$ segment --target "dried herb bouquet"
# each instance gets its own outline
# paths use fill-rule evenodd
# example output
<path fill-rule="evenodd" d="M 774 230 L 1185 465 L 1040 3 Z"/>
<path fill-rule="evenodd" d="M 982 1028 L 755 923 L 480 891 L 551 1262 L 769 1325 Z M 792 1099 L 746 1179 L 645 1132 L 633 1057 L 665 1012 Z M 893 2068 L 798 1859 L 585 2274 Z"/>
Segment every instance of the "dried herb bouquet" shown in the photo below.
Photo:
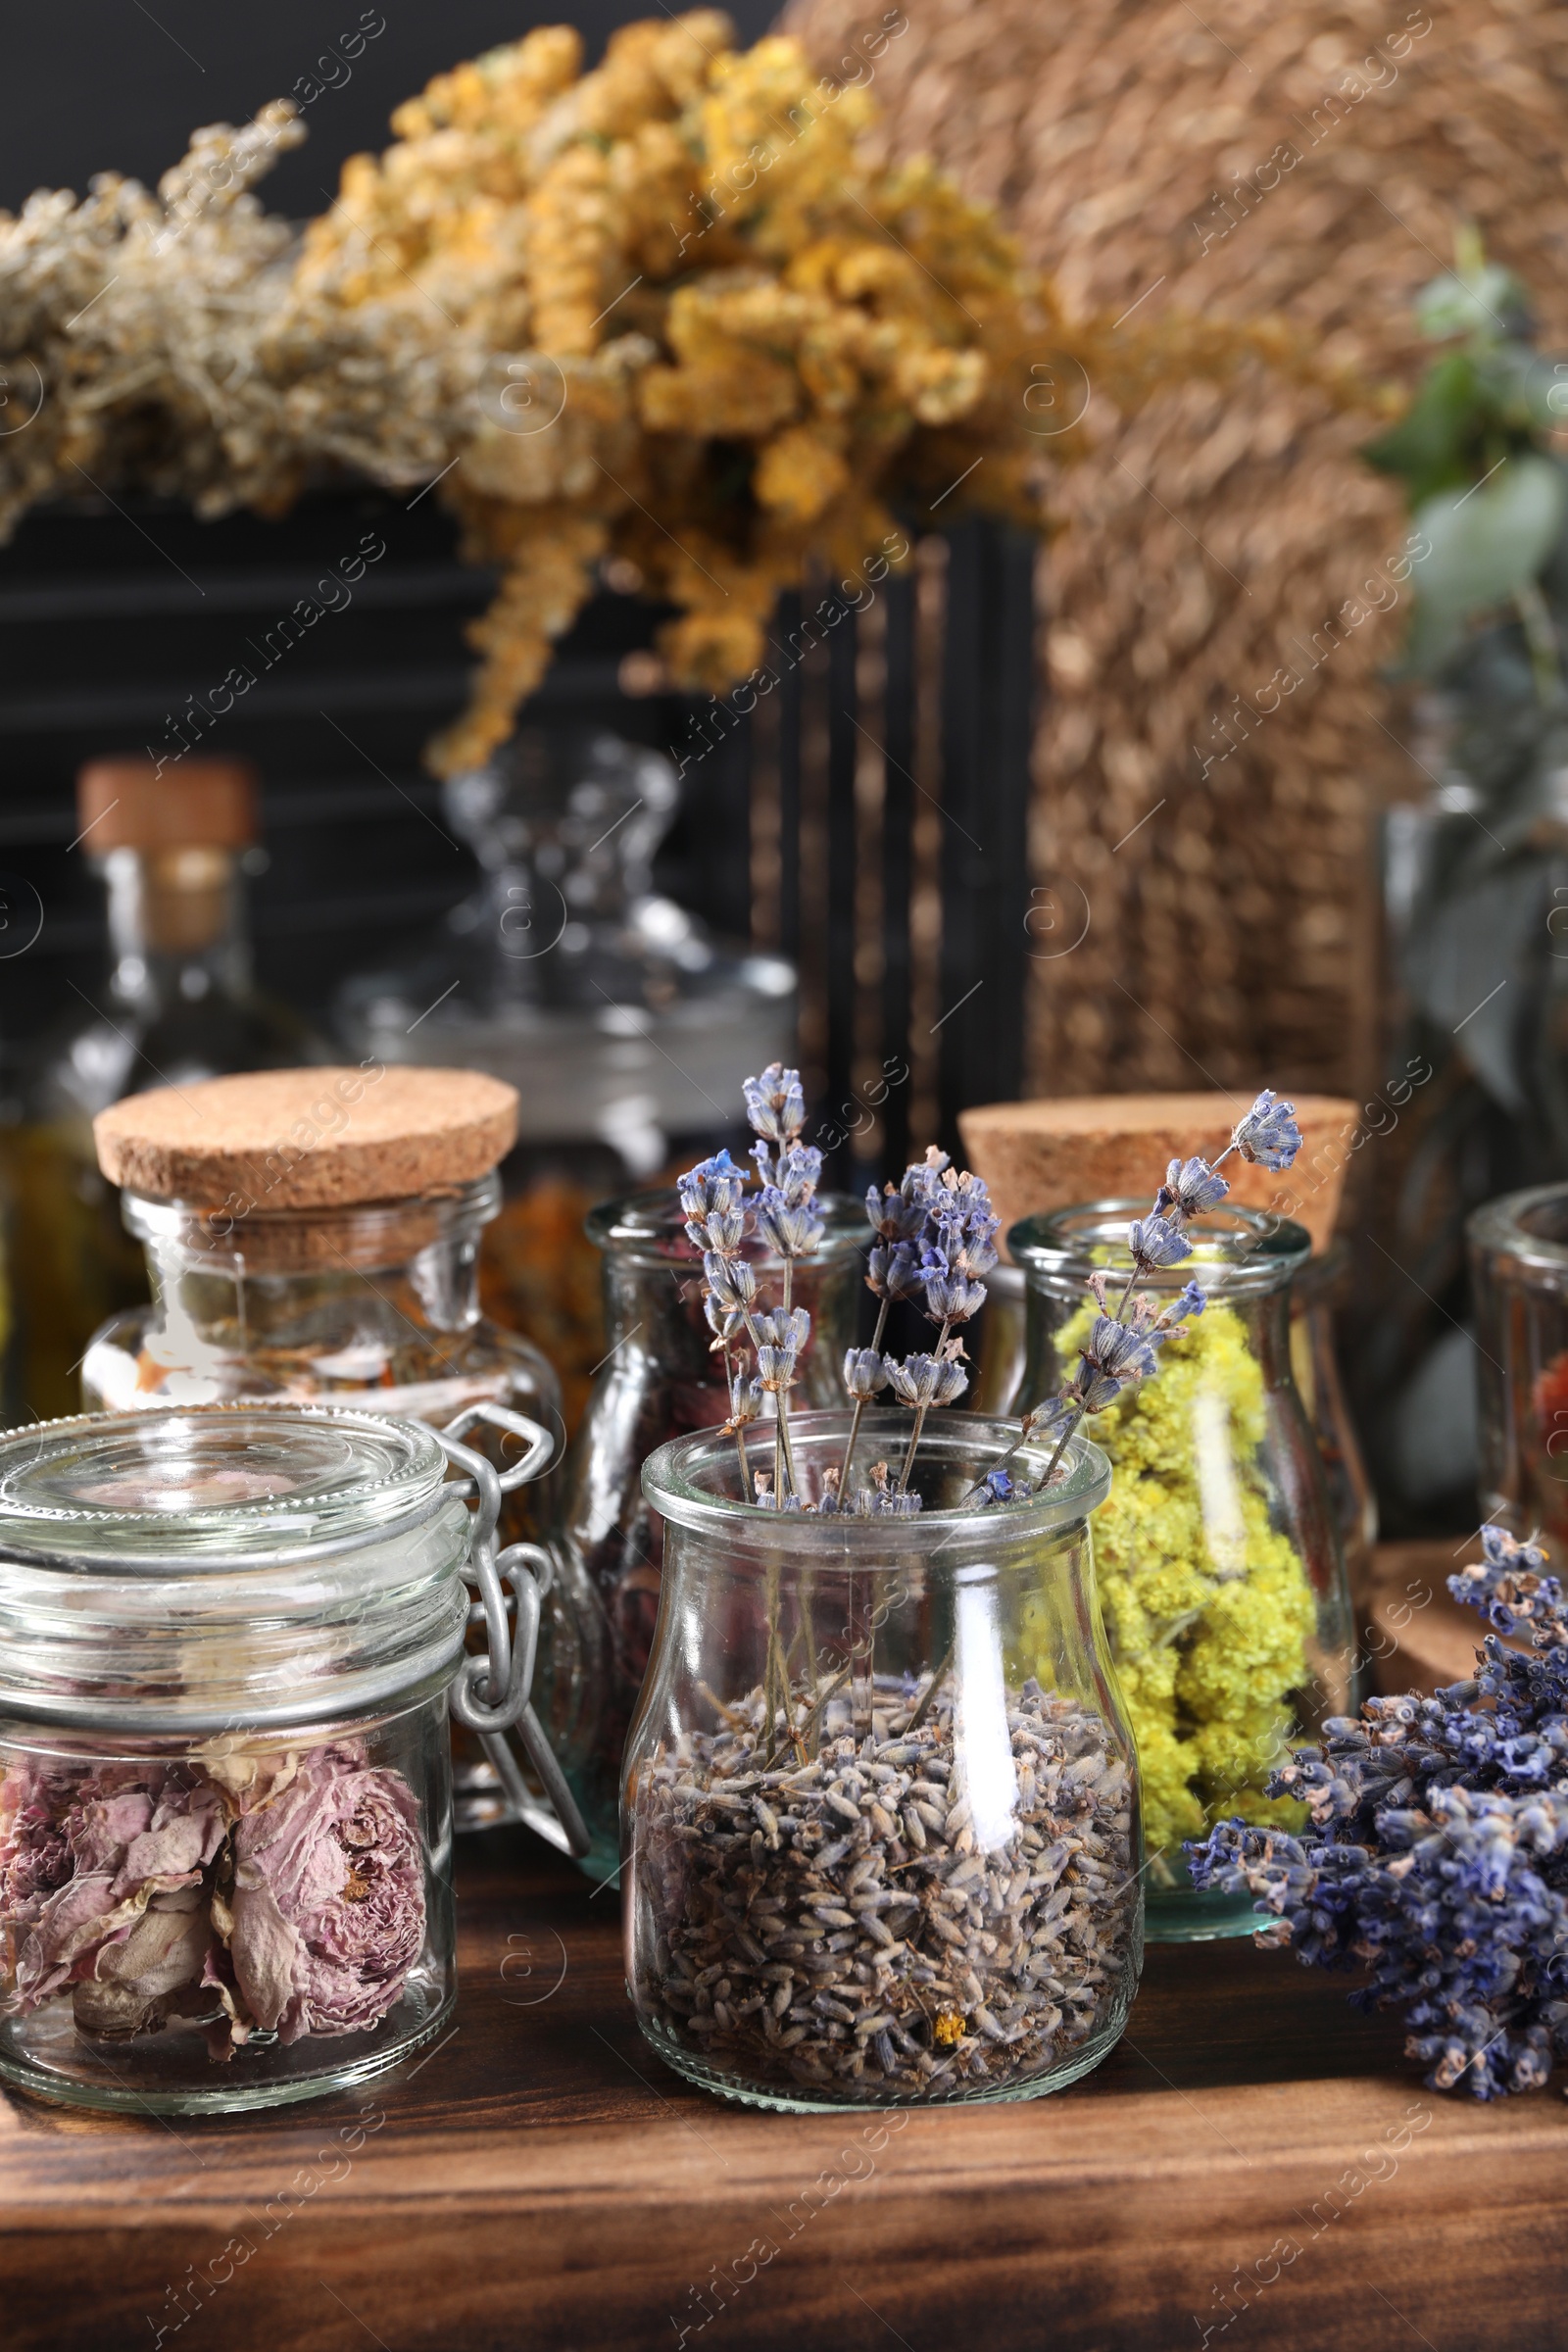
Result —
<path fill-rule="evenodd" d="M 475 765 L 502 739 L 601 573 L 675 607 L 661 643 L 675 683 L 723 694 L 757 669 L 777 593 L 825 568 L 858 581 L 907 556 L 904 522 L 948 521 L 966 505 L 1042 523 L 1049 465 L 1074 452 L 1089 392 L 1125 408 L 1172 379 L 1227 371 L 1251 353 L 1343 395 L 1348 385 L 1279 324 L 1070 318 L 993 217 L 925 164 L 877 170 L 862 155 L 874 63 L 906 24 L 895 7 L 864 37 L 854 85 L 817 77 L 789 38 L 737 52 L 728 20 L 710 9 L 624 26 L 586 75 L 575 31 L 548 26 L 438 77 L 394 115 L 395 144 L 346 165 L 337 201 L 304 235 L 261 211 L 252 187 L 305 129 L 293 103 L 276 101 L 244 127 L 208 126 L 153 193 L 113 173 L 98 176 L 86 200 L 42 190 L 0 225 L 0 366 L 11 400 L 0 447 L 0 526 L 45 495 L 141 489 L 191 500 L 204 514 L 245 503 L 274 513 L 334 467 L 397 485 L 433 482 L 464 523 L 467 553 L 503 567 L 500 594 L 472 630 L 482 662 L 470 710 L 430 751 L 441 773 Z"/>

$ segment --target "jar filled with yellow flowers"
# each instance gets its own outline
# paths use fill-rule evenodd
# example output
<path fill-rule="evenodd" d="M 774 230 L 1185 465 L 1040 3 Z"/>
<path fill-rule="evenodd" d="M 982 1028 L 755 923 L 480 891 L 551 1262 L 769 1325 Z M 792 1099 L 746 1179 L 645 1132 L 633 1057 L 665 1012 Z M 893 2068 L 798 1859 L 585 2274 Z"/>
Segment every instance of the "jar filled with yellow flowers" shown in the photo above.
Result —
<path fill-rule="evenodd" d="M 1156 1376 L 1126 1385 L 1097 1419 L 1095 1437 L 1114 1466 L 1111 1494 L 1096 1520 L 1096 1562 L 1101 1604 L 1139 1753 L 1143 1789 L 1148 1936 L 1156 1940 L 1196 1940 L 1250 1932 L 1250 1900 L 1193 1888 L 1181 1845 L 1222 1818 L 1299 1829 L 1303 1808 L 1264 1793 L 1269 1776 L 1289 1750 L 1354 1706 L 1350 1613 L 1341 1544 L 1316 1443 L 1290 1367 L 1290 1284 L 1309 1257 L 1310 1238 L 1298 1224 L 1227 1202 L 1192 1200 L 1183 1222 L 1189 1251 L 1168 1267 L 1134 1260 L 1127 1237 L 1144 1204 L 1117 1200 L 1064 1208 L 1014 1224 L 1007 1243 L 1027 1281 L 1029 1348 L 1015 1413 L 1054 1394 L 1096 1318 L 1084 1286 L 1120 1289 L 1133 1273 L 1152 1293 L 1198 1285 L 1204 1307 L 1165 1343 Z M 1176 1162 L 1161 1197 L 1186 1174 Z"/>

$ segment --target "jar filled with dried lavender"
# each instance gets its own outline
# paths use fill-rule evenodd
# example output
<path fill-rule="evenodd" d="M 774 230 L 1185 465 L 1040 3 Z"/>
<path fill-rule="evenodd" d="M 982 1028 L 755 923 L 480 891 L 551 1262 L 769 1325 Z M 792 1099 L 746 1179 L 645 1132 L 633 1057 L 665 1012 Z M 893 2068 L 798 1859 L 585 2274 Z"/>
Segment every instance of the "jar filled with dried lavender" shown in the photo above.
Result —
<path fill-rule="evenodd" d="M 665 1526 L 662 1598 L 651 1667 L 627 1750 L 621 1814 L 630 1992 L 645 2034 L 675 2071 L 728 2097 L 785 2109 L 1021 2098 L 1058 2088 L 1094 2067 L 1118 2037 L 1138 1981 L 1143 1941 L 1136 1762 L 1095 1598 L 1089 1521 L 1110 1484 L 1105 1456 L 1081 1434 L 1068 1437 L 1048 1486 L 1040 1483 L 1058 1441 L 1021 1442 L 1016 1426 L 969 1414 L 935 1413 L 914 1450 L 906 1412 L 860 1408 L 854 1447 L 880 1507 L 837 1508 L 852 1417 L 846 1412 L 790 1415 L 791 1497 L 781 1508 L 770 1497 L 776 1433 L 766 1422 L 666 1444 L 644 1467 L 645 1494 Z"/>

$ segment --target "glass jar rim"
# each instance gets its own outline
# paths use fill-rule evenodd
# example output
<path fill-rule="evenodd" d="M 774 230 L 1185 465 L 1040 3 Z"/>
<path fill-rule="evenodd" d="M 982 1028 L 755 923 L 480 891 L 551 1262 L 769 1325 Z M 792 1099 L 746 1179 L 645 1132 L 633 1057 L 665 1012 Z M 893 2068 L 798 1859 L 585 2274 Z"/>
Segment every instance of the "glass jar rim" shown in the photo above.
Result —
<path fill-rule="evenodd" d="M 382 1200 L 270 1208 L 247 1200 L 219 1205 L 171 1200 L 123 1189 L 121 1198 L 122 1220 L 129 1233 L 145 1245 L 176 1246 L 197 1271 L 208 1266 L 227 1273 L 242 1259 L 250 1272 L 367 1270 L 398 1266 L 438 1240 L 475 1233 L 500 1212 L 503 1192 L 497 1171 L 467 1183 L 428 1193 Z"/>
<path fill-rule="evenodd" d="M 1494 1199 L 1473 1211 L 1465 1223 L 1470 1246 L 1506 1257 L 1522 1267 L 1555 1276 L 1568 1284 L 1568 1183 L 1559 1182 L 1521 1190 Z M 1532 1221 L 1555 1209 L 1564 1239 L 1535 1230 Z"/>
<path fill-rule="evenodd" d="M 339 1407 L 243 1402 L 79 1416 L 0 1435 L 0 1560 L 90 1564 L 140 1578 L 173 1569 L 187 1575 L 268 1567 L 330 1554 L 418 1526 L 440 1508 L 448 1459 L 432 1431 L 416 1421 Z"/>
<path fill-rule="evenodd" d="M 1312 1244 L 1306 1229 L 1295 1221 L 1227 1201 L 1187 1220 L 1193 1254 L 1172 1267 L 1158 1269 L 1143 1279 L 1143 1288 L 1176 1293 L 1192 1280 L 1206 1293 L 1224 1298 L 1282 1290 L 1309 1259 Z M 1024 1268 L 1030 1286 L 1048 1289 L 1062 1280 L 1081 1288 L 1092 1272 L 1129 1273 L 1134 1265 L 1125 1233 L 1130 1221 L 1150 1215 L 1148 1198 L 1110 1198 L 1036 1213 L 1012 1225 L 1006 1236 L 1009 1252 Z"/>
<path fill-rule="evenodd" d="M 669 1441 L 644 1461 L 642 1475 L 643 1495 L 662 1518 L 682 1527 L 774 1549 L 785 1528 L 791 1551 L 810 1550 L 842 1561 L 848 1547 L 908 1550 L 921 1543 L 921 1531 L 940 1531 L 943 1543 L 1004 1536 L 1009 1544 L 1057 1532 L 1085 1520 L 1109 1494 L 1112 1472 L 1107 1455 L 1080 1430 L 1069 1439 L 1061 1458 L 1067 1475 L 1023 1502 L 922 1511 L 907 1518 L 779 1511 L 712 1491 L 698 1475 L 708 1467 L 719 1472 L 735 1467 L 734 1437 L 707 1428 Z M 1054 1437 L 1019 1443 L 1019 1423 L 952 1409 L 927 1418 L 920 1445 L 948 1449 L 977 1481 L 1004 1457 L 1040 1475 L 1054 1449 Z M 791 1440 L 798 1449 L 829 1442 L 835 1458 L 847 1440 L 852 1414 L 847 1408 L 790 1415 Z M 907 1410 L 871 1407 L 860 1418 L 857 1457 L 868 1460 L 879 1445 L 906 1446 L 912 1422 Z M 747 1434 L 753 1446 L 772 1447 L 772 1423 L 759 1422 Z"/>
<path fill-rule="evenodd" d="M 663 1267 L 673 1262 L 700 1267 L 702 1254 L 685 1233 L 686 1220 L 672 1185 L 642 1190 L 598 1204 L 584 1221 L 589 1240 L 624 1264 Z M 868 1250 L 874 1241 L 861 1200 L 832 1192 L 819 1196 L 815 1205 L 826 1229 L 813 1256 L 796 1262 L 804 1271 L 823 1259 L 839 1260 L 854 1250 Z M 760 1267 L 783 1264 L 760 1247 L 750 1233 L 743 1253 Z M 757 1196 L 751 1193 L 744 1203 L 750 1208 Z"/>

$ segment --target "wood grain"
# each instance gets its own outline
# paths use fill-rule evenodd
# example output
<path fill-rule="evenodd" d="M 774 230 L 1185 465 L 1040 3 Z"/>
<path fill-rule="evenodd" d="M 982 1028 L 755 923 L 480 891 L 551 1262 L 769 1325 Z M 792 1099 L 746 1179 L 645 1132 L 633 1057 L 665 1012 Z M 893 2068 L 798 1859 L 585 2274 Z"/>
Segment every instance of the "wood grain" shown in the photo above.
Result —
<path fill-rule="evenodd" d="M 882 2138 L 877 2118 L 760 2116 L 684 2088 L 643 2045 L 624 2000 L 615 1892 L 598 1892 L 520 1831 L 467 1842 L 460 1857 L 463 1990 L 456 2033 L 403 2070 L 352 2096 L 231 2123 L 83 2118 L 14 2097 L 0 2103 L 0 2337 L 9 2352 L 110 2352 L 160 2341 L 185 2352 L 594 2352 L 701 2344 L 704 2351 L 943 2352 L 978 2340 L 991 2352 L 1161 2352 L 1209 2340 L 1285 2352 L 1461 2352 L 1505 2341 L 1513 2352 L 1560 2347 L 1568 2117 L 1552 2092 L 1488 2107 L 1428 2093 L 1402 2058 L 1398 2022 L 1352 2012 L 1344 1985 L 1244 1943 L 1152 1950 L 1127 2038 L 1100 2071 L 1069 2092 L 1036 2102 L 913 2117 Z M 1219 2334 L 1226 2286 L 1273 2259 L 1281 2274 Z"/>

